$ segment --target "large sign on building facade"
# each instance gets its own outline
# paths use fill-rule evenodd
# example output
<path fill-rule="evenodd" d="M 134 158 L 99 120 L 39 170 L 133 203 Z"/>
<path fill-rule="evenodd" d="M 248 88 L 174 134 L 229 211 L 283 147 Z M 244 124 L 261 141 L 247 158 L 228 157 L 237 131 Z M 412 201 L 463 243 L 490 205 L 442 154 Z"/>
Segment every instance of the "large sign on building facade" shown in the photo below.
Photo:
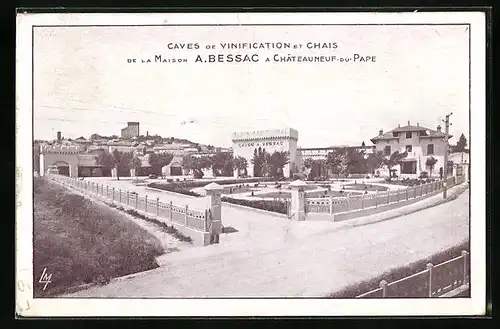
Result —
<path fill-rule="evenodd" d="M 247 132 L 238 132 L 232 134 L 233 150 L 234 157 L 240 156 L 246 159 L 248 163 L 248 175 L 254 176 L 255 172 L 252 160 L 256 152 L 265 151 L 270 154 L 274 153 L 276 151 L 283 152 L 289 152 L 289 162 L 283 169 L 283 173 L 285 177 L 290 177 L 292 171 L 296 170 L 298 131 L 291 128 L 284 129 L 266 130 Z"/>

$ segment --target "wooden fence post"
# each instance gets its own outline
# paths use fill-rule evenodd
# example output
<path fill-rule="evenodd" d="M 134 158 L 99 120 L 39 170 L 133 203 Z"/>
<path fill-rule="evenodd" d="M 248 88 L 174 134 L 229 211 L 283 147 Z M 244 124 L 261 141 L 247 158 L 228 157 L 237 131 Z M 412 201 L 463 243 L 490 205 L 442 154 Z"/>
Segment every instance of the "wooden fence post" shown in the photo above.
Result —
<path fill-rule="evenodd" d="M 467 276 L 467 270 L 468 252 L 464 250 L 463 250 L 461 254 L 463 258 L 463 285 L 467 284 L 468 283 Z"/>
<path fill-rule="evenodd" d="M 115 189 L 113 186 L 112 191 L 112 201 L 114 201 Z"/>
<path fill-rule="evenodd" d="M 122 202 L 121 197 L 121 189 L 119 189 L 119 203 L 121 203 Z"/>
<path fill-rule="evenodd" d="M 397 191 L 397 203 L 401 202 L 400 201 L 400 189 L 401 191 L 400 187 Z"/>
<path fill-rule="evenodd" d="M 351 210 L 351 203 L 349 193 L 347 196 L 348 210 L 349 213 Z"/>
<path fill-rule="evenodd" d="M 126 200 L 127 198 L 126 203 L 128 206 L 129 204 L 129 192 L 127 189 L 126 196 Z"/>
<path fill-rule="evenodd" d="M 363 194 L 361 200 L 361 209 L 364 209 L 364 202 L 365 194 Z"/>
<path fill-rule="evenodd" d="M 387 204 L 391 203 L 390 202 L 390 191 L 388 191 L 387 194 Z"/>
<path fill-rule="evenodd" d="M 109 198 L 109 187 L 110 186 L 106 185 L 106 198 Z"/>
<path fill-rule="evenodd" d="M 157 197 L 156 202 L 156 216 L 159 216 L 159 197 Z"/>
<path fill-rule="evenodd" d="M 378 205 L 378 191 L 377 189 L 375 196 L 375 206 L 377 209 Z"/>
<path fill-rule="evenodd" d="M 138 209 L 138 195 L 136 192 L 135 197 L 135 209 Z"/>
<path fill-rule="evenodd" d="M 433 281 L 432 283 L 433 271 L 433 265 L 432 263 L 428 263 L 426 266 L 429 271 L 429 281 L 428 292 L 428 297 L 432 297 L 432 287 Z"/>
<path fill-rule="evenodd" d="M 145 212 L 147 213 L 148 198 L 146 194 L 145 197 Z"/>
<path fill-rule="evenodd" d="M 188 224 L 188 205 L 186 205 L 185 208 L 185 213 L 184 224 L 187 228 Z"/>
<path fill-rule="evenodd" d="M 170 201 L 170 208 L 169 206 L 170 214 L 170 219 L 172 222 L 173 218 L 173 203 L 174 202 Z"/>
<path fill-rule="evenodd" d="M 382 290 L 382 297 L 387 297 L 387 282 L 386 280 L 382 280 L 379 285 Z"/>
<path fill-rule="evenodd" d="M 330 214 L 333 214 L 334 212 L 334 208 L 333 204 L 334 200 L 333 196 L 330 196 Z"/>

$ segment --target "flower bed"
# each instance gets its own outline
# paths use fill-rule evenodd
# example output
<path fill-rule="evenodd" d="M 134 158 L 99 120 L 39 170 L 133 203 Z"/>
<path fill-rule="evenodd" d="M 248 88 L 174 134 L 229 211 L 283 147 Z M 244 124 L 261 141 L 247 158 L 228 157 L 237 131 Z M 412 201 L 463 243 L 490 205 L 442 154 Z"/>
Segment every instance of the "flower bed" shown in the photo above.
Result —
<path fill-rule="evenodd" d="M 369 184 L 349 184 L 343 186 L 347 189 L 350 189 L 362 191 L 386 191 L 390 188 L 384 186 Z"/>
<path fill-rule="evenodd" d="M 245 200 L 235 199 L 227 197 L 222 197 L 222 201 L 230 203 L 262 210 L 283 214 L 287 214 L 287 203 L 283 201 L 273 200 Z"/>
<path fill-rule="evenodd" d="M 392 184 L 394 185 L 413 186 L 421 185 L 437 181 L 438 180 L 433 178 L 421 179 L 416 179 L 404 178 L 406 179 L 396 180 L 392 180 L 386 179 L 386 183 Z"/>
<path fill-rule="evenodd" d="M 266 182 L 277 182 L 287 180 L 284 178 L 262 177 L 255 177 L 257 178 L 243 179 L 233 179 L 221 181 L 221 180 L 194 181 L 183 181 L 164 183 L 150 183 L 147 187 L 152 187 L 169 191 L 173 188 L 171 186 L 175 186 L 179 188 L 187 189 L 187 190 L 200 187 L 203 187 L 211 183 L 216 183 L 220 185 L 245 184 L 249 183 Z M 162 188 L 164 186 L 170 186 L 169 189 Z"/>

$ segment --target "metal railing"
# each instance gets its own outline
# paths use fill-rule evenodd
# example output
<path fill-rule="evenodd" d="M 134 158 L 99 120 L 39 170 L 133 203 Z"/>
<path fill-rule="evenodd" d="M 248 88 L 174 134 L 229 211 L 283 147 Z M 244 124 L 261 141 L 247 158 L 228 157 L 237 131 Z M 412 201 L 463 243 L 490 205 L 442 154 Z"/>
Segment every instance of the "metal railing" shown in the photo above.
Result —
<path fill-rule="evenodd" d="M 208 209 L 203 211 L 190 208 L 188 205 L 182 206 L 175 205 L 171 202 L 168 203 L 160 202 L 158 198 L 148 198 L 148 196 L 140 196 L 134 192 L 119 189 L 97 182 L 55 174 L 47 173 L 45 178 L 62 185 L 82 192 L 89 193 L 96 198 L 104 200 L 108 200 L 151 215 L 157 218 L 167 220 L 199 231 L 208 232 L 209 222 L 211 219 Z"/>
<path fill-rule="evenodd" d="M 449 177 L 446 181 L 442 180 L 412 187 L 408 187 L 396 190 L 378 193 L 355 195 L 357 196 L 335 197 L 305 198 L 305 211 L 312 213 L 327 213 L 334 214 L 362 210 L 368 208 L 375 208 L 389 204 L 398 203 L 412 199 L 421 199 L 443 189 L 443 184 L 446 182 L 448 188 L 463 183 L 465 179 L 462 175 L 457 177 Z"/>
<path fill-rule="evenodd" d="M 410 298 L 437 297 L 456 289 L 468 285 L 469 281 L 469 253 L 464 250 L 461 255 L 437 265 L 429 263 L 424 270 L 390 283 L 384 280 L 381 281 L 378 288 L 372 290 L 357 296 L 356 298 L 398 298 L 405 297 Z"/>

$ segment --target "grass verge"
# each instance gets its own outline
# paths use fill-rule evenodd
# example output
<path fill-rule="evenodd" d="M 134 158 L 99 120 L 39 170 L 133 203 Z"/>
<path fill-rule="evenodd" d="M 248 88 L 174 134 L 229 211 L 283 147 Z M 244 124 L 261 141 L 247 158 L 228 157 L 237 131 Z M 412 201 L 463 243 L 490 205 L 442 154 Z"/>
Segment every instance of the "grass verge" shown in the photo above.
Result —
<path fill-rule="evenodd" d="M 110 206 L 117 209 L 117 210 L 122 211 L 136 218 L 146 221 L 155 225 L 159 227 L 163 231 L 169 234 L 171 234 L 179 240 L 182 241 L 192 243 L 191 237 L 185 235 L 179 231 L 172 225 L 170 226 L 165 223 L 153 218 L 148 217 L 141 213 L 133 209 L 126 209 L 120 206 L 117 206 L 113 204 L 107 204 Z"/>
<path fill-rule="evenodd" d="M 107 283 L 113 278 L 152 269 L 158 267 L 155 258 L 164 252 L 159 240 L 142 228 L 104 205 L 97 204 L 80 195 L 71 193 L 60 187 L 49 184 L 40 178 L 35 178 L 34 185 L 34 244 L 33 248 L 34 282 L 34 297 L 49 297 L 64 293 L 75 286 L 94 283 L 103 284 Z M 38 282 L 44 270 L 46 274 L 51 274 L 51 283 L 46 285 Z"/>
<path fill-rule="evenodd" d="M 436 265 L 456 257 L 460 256 L 462 251 L 465 250 L 469 251 L 469 241 L 435 254 L 432 256 L 396 269 L 386 272 L 376 277 L 345 288 L 340 291 L 327 295 L 326 298 L 355 298 L 355 297 L 379 287 L 380 281 L 385 280 L 389 283 L 403 278 L 426 269 L 426 264 L 431 263 Z"/>

